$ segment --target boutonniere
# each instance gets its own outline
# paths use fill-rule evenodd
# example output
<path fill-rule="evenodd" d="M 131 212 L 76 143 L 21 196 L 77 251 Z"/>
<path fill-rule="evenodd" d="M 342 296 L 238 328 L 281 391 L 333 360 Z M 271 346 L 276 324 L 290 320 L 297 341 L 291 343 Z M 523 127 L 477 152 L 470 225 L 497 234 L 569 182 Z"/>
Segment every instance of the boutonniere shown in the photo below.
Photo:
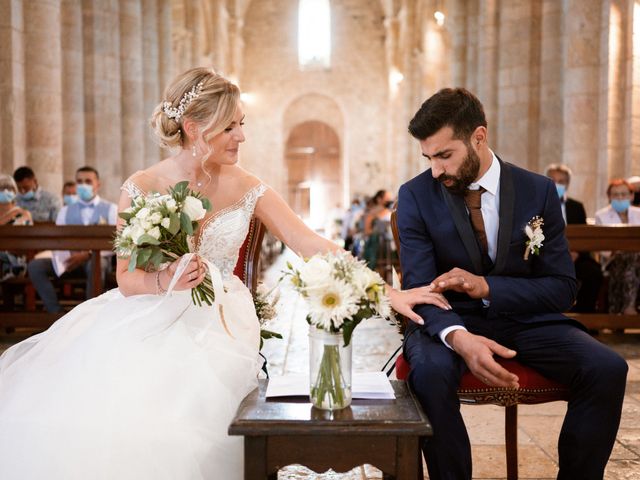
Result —
<path fill-rule="evenodd" d="M 545 238 L 542 228 L 544 224 L 543 217 L 535 216 L 529 221 L 525 227 L 525 233 L 529 239 L 526 243 L 526 247 L 524 255 L 524 260 L 528 260 L 530 253 L 538 255 L 541 247 L 543 246 L 543 242 Z"/>

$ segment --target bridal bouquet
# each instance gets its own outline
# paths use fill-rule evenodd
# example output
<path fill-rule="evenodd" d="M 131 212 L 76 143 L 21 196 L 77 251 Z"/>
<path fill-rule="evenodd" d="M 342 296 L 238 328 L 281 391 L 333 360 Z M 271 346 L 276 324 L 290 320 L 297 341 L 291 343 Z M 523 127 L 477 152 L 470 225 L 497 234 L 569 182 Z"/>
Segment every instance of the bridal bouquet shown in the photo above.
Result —
<path fill-rule="evenodd" d="M 381 277 L 375 272 L 367 268 L 364 262 L 357 260 L 346 252 L 318 254 L 307 260 L 298 271 L 288 262 L 284 277 L 289 277 L 294 288 L 305 300 L 309 309 L 307 320 L 310 326 L 311 349 L 310 382 L 310 397 L 316 407 L 332 410 L 349 406 L 351 398 L 351 387 L 350 348 L 346 349 L 350 344 L 354 328 L 364 319 L 377 316 L 389 319 L 392 315 L 390 303 L 385 293 L 385 284 Z M 314 354 L 314 348 L 320 348 L 320 352 Z"/>
<path fill-rule="evenodd" d="M 151 265 L 157 270 L 161 264 L 173 261 L 190 252 L 189 240 L 194 234 L 199 222 L 211 208 L 210 201 L 199 193 L 188 189 L 188 181 L 183 181 L 170 188 L 168 194 L 152 193 L 148 195 L 139 195 L 132 199 L 131 206 L 118 215 L 126 221 L 122 228 L 117 231 L 114 243 L 114 250 L 120 258 L 129 258 L 129 271 L 133 271 L 136 267 L 146 269 Z M 204 281 L 192 290 L 191 294 L 194 304 L 201 306 L 203 304 L 212 305 L 215 298 L 209 273 Z"/>

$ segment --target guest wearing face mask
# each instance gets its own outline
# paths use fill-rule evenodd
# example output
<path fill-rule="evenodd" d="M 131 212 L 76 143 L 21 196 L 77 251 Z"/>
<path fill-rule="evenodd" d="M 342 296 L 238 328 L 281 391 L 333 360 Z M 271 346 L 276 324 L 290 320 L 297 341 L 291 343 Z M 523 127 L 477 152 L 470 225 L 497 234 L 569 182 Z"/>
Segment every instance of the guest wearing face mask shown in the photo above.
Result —
<path fill-rule="evenodd" d="M 22 207 L 30 212 L 34 222 L 54 222 L 61 207 L 61 203 L 58 196 L 39 187 L 35 174 L 31 168 L 24 166 L 15 170 L 13 176 L 18 188 L 18 193 L 16 199 L 18 206 Z"/>
<path fill-rule="evenodd" d="M 72 181 L 68 181 L 64 183 L 62 191 L 63 201 L 63 205 L 66 206 L 77 202 L 78 198 L 76 188 L 76 183 Z"/>
<path fill-rule="evenodd" d="M 608 259 L 606 268 L 610 275 L 609 290 L 609 311 L 612 313 L 637 314 L 637 299 L 640 280 L 640 252 L 615 252 Z M 597 225 L 617 224 L 640 225 L 640 208 L 631 205 L 633 194 L 632 188 L 625 179 L 615 179 L 610 181 L 607 190 L 607 194 L 610 205 L 597 211 L 595 217 Z M 609 255 L 603 254 L 606 260 Z"/>
<path fill-rule="evenodd" d="M 74 251 L 72 252 L 54 252 L 51 259 L 47 258 L 33 259 L 28 265 L 29 276 L 44 304 L 46 310 L 51 313 L 59 313 L 61 309 L 54 286 L 50 278 L 55 274 L 59 276 L 87 277 L 86 289 L 88 296 L 92 290 L 92 279 L 90 257 L 90 251 Z M 117 205 L 100 198 L 98 194 L 100 183 L 98 171 L 92 167 L 85 166 L 77 170 L 76 175 L 77 202 L 63 207 L 56 218 L 56 225 L 87 225 L 106 224 L 115 225 L 117 220 Z M 103 275 L 109 270 L 111 252 L 102 252 L 102 269 Z"/>
<path fill-rule="evenodd" d="M 29 211 L 23 209 L 16 205 L 15 200 L 17 192 L 17 187 L 14 180 L 10 175 L 0 174 L 0 225 L 14 225 L 19 226 L 32 224 L 32 220 Z M 24 257 L 18 256 L 6 251 L 0 251 L 0 281 L 19 274 L 26 268 L 26 262 Z"/>
<path fill-rule="evenodd" d="M 598 296 L 603 280 L 603 276 L 600 264 L 592 257 L 590 252 L 570 252 L 574 263 L 578 285 L 578 290 L 575 303 L 571 310 L 575 312 L 595 312 Z M 566 224 L 586 224 L 586 213 L 583 204 L 567 195 L 572 173 L 569 167 L 563 164 L 550 164 L 546 170 L 546 176 L 554 181 L 561 204 L 562 214 Z"/>

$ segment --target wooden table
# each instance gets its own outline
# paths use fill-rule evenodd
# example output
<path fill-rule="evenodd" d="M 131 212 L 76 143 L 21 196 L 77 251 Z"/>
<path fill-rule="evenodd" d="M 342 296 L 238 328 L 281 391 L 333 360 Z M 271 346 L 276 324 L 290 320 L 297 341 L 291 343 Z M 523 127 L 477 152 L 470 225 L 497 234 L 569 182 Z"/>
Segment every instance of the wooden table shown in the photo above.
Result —
<path fill-rule="evenodd" d="M 345 409 L 333 412 L 316 409 L 306 400 L 265 399 L 267 380 L 260 380 L 259 387 L 245 398 L 229 428 L 229 435 L 243 435 L 245 439 L 245 480 L 275 480 L 279 469 L 292 464 L 301 464 L 317 472 L 324 472 L 330 468 L 336 471 L 344 472 L 363 464 L 371 464 L 383 471 L 384 479 L 413 480 L 420 478 L 422 471 L 420 449 L 421 439 L 432 434 L 431 425 L 404 381 L 391 381 L 396 396 L 396 400 L 354 400 L 351 406 Z"/>

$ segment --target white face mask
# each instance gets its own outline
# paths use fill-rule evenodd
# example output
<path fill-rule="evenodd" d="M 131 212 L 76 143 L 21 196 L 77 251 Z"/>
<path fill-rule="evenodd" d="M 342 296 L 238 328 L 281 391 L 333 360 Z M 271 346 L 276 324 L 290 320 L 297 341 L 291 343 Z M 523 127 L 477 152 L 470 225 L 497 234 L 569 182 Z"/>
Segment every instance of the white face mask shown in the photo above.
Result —
<path fill-rule="evenodd" d="M 0 204 L 6 204 L 11 203 L 15 200 L 16 196 L 15 192 L 11 190 L 5 189 L 1 191 L 0 192 Z"/>
<path fill-rule="evenodd" d="M 88 184 L 77 184 L 76 187 L 77 194 L 80 199 L 86 202 L 91 200 L 94 196 L 93 186 Z"/>

